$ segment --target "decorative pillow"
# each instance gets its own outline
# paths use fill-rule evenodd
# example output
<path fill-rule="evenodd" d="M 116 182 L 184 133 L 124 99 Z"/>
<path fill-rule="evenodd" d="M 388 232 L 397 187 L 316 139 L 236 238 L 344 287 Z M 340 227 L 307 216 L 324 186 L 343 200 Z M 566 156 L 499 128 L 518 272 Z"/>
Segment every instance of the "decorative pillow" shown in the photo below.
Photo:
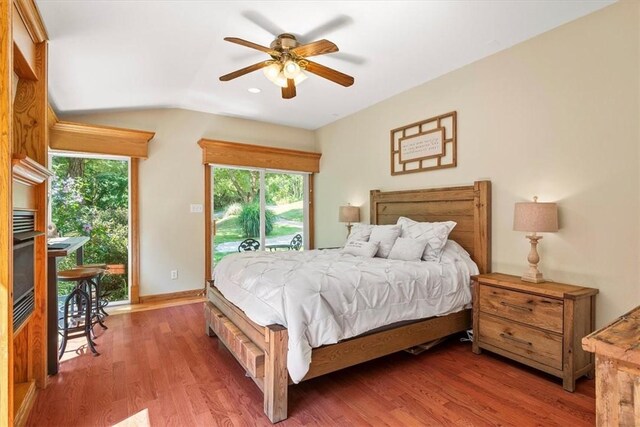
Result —
<path fill-rule="evenodd" d="M 422 259 L 426 261 L 432 261 L 439 262 L 445 244 L 450 233 L 456 225 L 454 221 L 440 222 L 418 222 L 405 217 L 400 217 L 397 223 L 402 229 L 401 237 L 408 237 L 418 239 L 427 240 L 427 245 L 424 251 Z"/>
<path fill-rule="evenodd" d="M 401 232 L 401 227 L 397 225 L 377 225 L 379 226 L 374 226 L 369 239 L 369 242 L 377 242 L 379 245 L 376 257 L 387 258 L 396 240 L 399 236 Z"/>
<path fill-rule="evenodd" d="M 370 258 L 372 258 L 376 253 L 378 249 L 378 243 L 358 241 L 349 241 L 345 246 L 342 251 L 343 253 L 348 254 Z"/>
<path fill-rule="evenodd" d="M 454 240 L 448 239 L 443 249 L 443 254 L 446 252 L 459 255 L 461 256 L 470 257 L 470 254 L 459 244 L 455 241 Z"/>
<path fill-rule="evenodd" d="M 424 240 L 398 237 L 396 240 L 388 256 L 388 259 L 393 259 L 409 261 L 420 261 L 428 241 Z"/>
<path fill-rule="evenodd" d="M 369 237 L 374 226 L 367 224 L 355 224 L 352 228 L 351 232 L 348 238 L 348 242 L 353 241 L 361 241 L 365 242 L 369 241 Z"/>

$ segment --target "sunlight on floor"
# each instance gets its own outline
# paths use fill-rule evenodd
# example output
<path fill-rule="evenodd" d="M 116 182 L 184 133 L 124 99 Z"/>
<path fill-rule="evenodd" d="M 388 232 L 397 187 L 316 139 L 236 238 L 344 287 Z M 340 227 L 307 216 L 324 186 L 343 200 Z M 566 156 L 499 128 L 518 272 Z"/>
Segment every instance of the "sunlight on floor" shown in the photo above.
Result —
<path fill-rule="evenodd" d="M 145 409 L 118 423 L 112 427 L 146 427 L 150 426 L 148 411 L 149 410 L 145 408 Z"/>

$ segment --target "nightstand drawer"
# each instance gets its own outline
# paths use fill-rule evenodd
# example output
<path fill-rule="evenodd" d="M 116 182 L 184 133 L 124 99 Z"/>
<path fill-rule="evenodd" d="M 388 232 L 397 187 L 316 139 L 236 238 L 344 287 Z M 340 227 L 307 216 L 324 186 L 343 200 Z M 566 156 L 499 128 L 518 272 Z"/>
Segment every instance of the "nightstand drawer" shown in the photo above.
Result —
<path fill-rule="evenodd" d="M 485 343 L 538 362 L 556 369 L 562 369 L 562 336 L 551 333 L 538 330 L 514 323 L 504 319 L 481 313 L 480 315 L 479 338 L 480 344 Z"/>
<path fill-rule="evenodd" d="M 563 301 L 491 286 L 481 285 L 479 292 L 479 307 L 480 311 L 534 326 L 561 334 L 563 331 Z"/>

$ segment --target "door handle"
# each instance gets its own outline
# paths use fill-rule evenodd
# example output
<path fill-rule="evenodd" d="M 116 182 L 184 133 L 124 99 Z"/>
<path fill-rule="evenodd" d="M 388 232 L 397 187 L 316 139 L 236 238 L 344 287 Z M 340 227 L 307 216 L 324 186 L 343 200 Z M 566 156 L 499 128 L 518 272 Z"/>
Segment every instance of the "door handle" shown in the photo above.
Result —
<path fill-rule="evenodd" d="M 217 220 L 213 219 L 215 220 L 212 220 L 212 235 L 215 236 L 216 236 L 217 232 Z"/>

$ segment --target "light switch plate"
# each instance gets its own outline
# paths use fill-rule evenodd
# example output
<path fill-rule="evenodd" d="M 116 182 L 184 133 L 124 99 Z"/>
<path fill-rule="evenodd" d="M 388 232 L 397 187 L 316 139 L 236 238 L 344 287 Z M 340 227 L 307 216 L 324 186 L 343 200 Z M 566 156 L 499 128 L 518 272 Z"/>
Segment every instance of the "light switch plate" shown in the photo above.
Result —
<path fill-rule="evenodd" d="M 203 205 L 201 204 L 191 204 L 190 207 L 190 212 L 193 213 L 202 213 L 203 211 Z"/>

